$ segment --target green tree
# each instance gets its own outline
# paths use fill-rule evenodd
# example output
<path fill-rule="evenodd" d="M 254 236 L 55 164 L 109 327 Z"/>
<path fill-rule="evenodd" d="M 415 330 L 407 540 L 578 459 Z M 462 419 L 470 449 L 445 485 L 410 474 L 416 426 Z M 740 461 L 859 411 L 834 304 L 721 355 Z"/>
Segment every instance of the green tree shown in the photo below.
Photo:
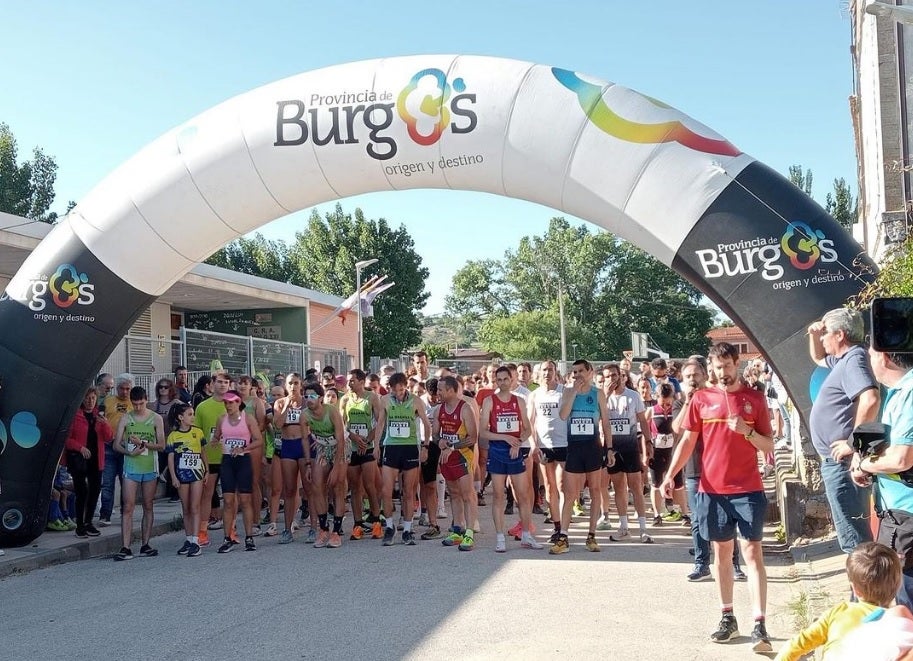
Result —
<path fill-rule="evenodd" d="M 842 177 L 833 181 L 834 191 L 826 195 L 825 210 L 842 226 L 848 231 L 852 231 L 852 226 L 857 220 L 857 202 L 844 178 Z"/>
<path fill-rule="evenodd" d="M 0 122 L 0 211 L 9 213 L 44 222 L 52 223 L 57 220 L 57 214 L 49 211 L 55 197 L 54 186 L 57 170 L 55 158 L 46 155 L 39 146 L 33 149 L 33 159 L 18 163 L 18 147 L 15 137 L 7 124 Z"/>
<path fill-rule="evenodd" d="M 479 338 L 485 350 L 501 352 L 508 360 L 534 360 L 548 358 L 556 359 L 561 357 L 560 336 L 560 321 L 557 309 L 533 311 L 521 311 L 505 317 L 492 317 L 483 322 L 479 332 Z M 576 353 L 578 358 L 589 357 L 600 357 L 597 341 L 591 329 L 566 320 L 567 342 L 568 347 L 575 343 L 578 347 Z"/>
<path fill-rule="evenodd" d="M 447 359 L 450 355 L 450 351 L 448 347 L 430 342 L 424 342 L 418 347 L 427 354 L 429 364 L 436 364 L 441 359 Z"/>
<path fill-rule="evenodd" d="M 501 264 L 496 260 L 486 259 L 484 260 L 470 260 L 454 274 L 450 293 L 445 300 L 445 308 L 449 315 L 461 320 L 463 324 L 475 322 L 493 315 L 505 315 L 510 313 L 509 291 L 504 283 Z"/>
<path fill-rule="evenodd" d="M 788 170 L 788 177 L 790 181 L 809 196 L 811 196 L 812 192 L 813 174 L 811 170 L 803 170 L 802 165 L 791 165 Z"/>
<path fill-rule="evenodd" d="M 258 233 L 252 238 L 242 237 L 222 248 L 207 259 L 206 263 L 244 273 L 258 276 L 281 282 L 287 282 L 301 285 L 302 279 L 297 270 L 297 265 L 291 256 L 291 249 L 283 240 L 268 240 Z"/>

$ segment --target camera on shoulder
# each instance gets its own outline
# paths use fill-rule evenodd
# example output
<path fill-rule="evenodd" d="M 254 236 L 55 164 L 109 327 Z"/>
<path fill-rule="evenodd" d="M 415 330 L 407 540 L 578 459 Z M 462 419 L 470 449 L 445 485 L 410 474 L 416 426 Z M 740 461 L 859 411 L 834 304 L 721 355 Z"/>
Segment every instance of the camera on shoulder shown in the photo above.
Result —
<path fill-rule="evenodd" d="M 913 353 L 913 297 L 886 297 L 873 299 L 870 310 L 871 346 L 875 351 L 894 353 Z"/>

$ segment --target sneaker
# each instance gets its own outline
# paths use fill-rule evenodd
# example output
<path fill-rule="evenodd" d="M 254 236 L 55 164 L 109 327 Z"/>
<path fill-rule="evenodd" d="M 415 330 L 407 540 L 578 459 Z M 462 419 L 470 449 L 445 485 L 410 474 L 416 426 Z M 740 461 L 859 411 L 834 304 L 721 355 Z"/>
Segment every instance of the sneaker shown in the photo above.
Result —
<path fill-rule="evenodd" d="M 549 513 L 547 514 L 546 514 L 544 519 L 543 522 L 544 525 L 553 525 L 553 521 L 550 515 L 550 513 Z"/>
<path fill-rule="evenodd" d="M 97 537 L 101 535 L 101 533 L 93 524 L 88 524 L 85 529 L 86 533 L 89 537 Z"/>
<path fill-rule="evenodd" d="M 278 542 L 280 544 L 285 544 L 292 543 L 294 540 L 293 536 L 290 530 L 284 529 L 280 535 Z"/>
<path fill-rule="evenodd" d="M 206 547 L 210 546 L 210 540 L 207 532 L 203 530 L 198 536 L 198 544 L 202 547 Z"/>
<path fill-rule="evenodd" d="M 772 647 L 769 636 L 766 630 L 765 623 L 762 621 L 756 621 L 751 634 L 752 647 L 752 651 L 759 653 L 772 652 Z"/>
<path fill-rule="evenodd" d="M 267 509 L 265 514 L 261 517 L 260 524 L 261 525 L 266 525 L 270 523 L 270 518 L 271 518 L 269 510 Z"/>
<path fill-rule="evenodd" d="M 648 534 L 645 532 L 641 532 L 640 537 L 640 542 L 644 544 L 653 544 L 654 542 L 653 538 Z"/>
<path fill-rule="evenodd" d="M 402 540 L 404 545 L 411 546 L 417 545 L 416 544 L 413 532 L 411 531 L 404 531 L 402 535 Z"/>
<path fill-rule="evenodd" d="M 254 526 L 251 531 L 249 536 L 254 537 L 261 536 L 262 534 L 261 528 L 258 526 Z"/>
<path fill-rule="evenodd" d="M 496 541 L 496 545 L 494 551 L 497 553 L 505 553 L 507 549 L 506 548 L 506 540 L 503 538 L 501 538 Z"/>
<path fill-rule="evenodd" d="M 277 525 L 274 523 L 270 523 L 265 532 L 263 533 L 265 537 L 271 537 L 276 536 L 280 533 L 278 533 Z"/>
<path fill-rule="evenodd" d="M 335 532 L 331 532 L 327 546 L 327 547 L 332 548 L 340 548 L 342 544 L 341 534 Z"/>
<path fill-rule="evenodd" d="M 188 553 L 191 546 L 191 542 L 189 540 L 185 540 L 183 544 L 177 552 L 178 555 L 185 555 Z"/>
<path fill-rule="evenodd" d="M 187 557 L 197 557 L 202 555 L 202 549 L 200 545 L 191 543 L 190 547 L 187 553 Z"/>
<path fill-rule="evenodd" d="M 513 503 L 508 503 L 505 508 L 504 513 L 506 515 L 513 515 L 514 513 L 514 507 Z"/>
<path fill-rule="evenodd" d="M 67 524 L 61 520 L 48 521 L 46 528 L 51 531 L 61 532 L 65 532 L 69 531 Z"/>
<path fill-rule="evenodd" d="M 520 546 L 525 549 L 540 550 L 544 548 L 544 545 L 540 543 L 534 538 L 530 535 L 528 535 L 521 540 Z"/>
<path fill-rule="evenodd" d="M 328 530 L 320 530 L 314 543 L 314 548 L 324 548 L 328 545 L 330 534 Z"/>
<path fill-rule="evenodd" d="M 602 517 L 597 523 L 596 529 L 599 531 L 610 531 L 613 529 L 609 519 L 606 517 Z"/>
<path fill-rule="evenodd" d="M 71 531 L 75 531 L 78 527 L 78 526 L 75 521 L 69 518 L 65 518 L 63 523 L 67 526 L 67 530 Z"/>
<path fill-rule="evenodd" d="M 515 525 L 508 530 L 508 535 L 513 536 L 517 542 L 520 540 L 522 535 L 522 529 L 521 522 L 518 521 Z"/>
<path fill-rule="evenodd" d="M 315 544 L 317 540 L 317 533 L 315 529 L 311 528 L 310 527 L 304 540 L 306 544 Z"/>
<path fill-rule="evenodd" d="M 472 534 L 467 534 L 462 536 L 462 540 L 459 544 L 459 551 L 469 551 L 473 550 L 474 546 L 474 538 Z"/>
<path fill-rule="evenodd" d="M 692 521 L 690 515 L 682 515 L 681 520 L 683 527 L 689 527 L 692 525 Z"/>
<path fill-rule="evenodd" d="M 78 538 L 86 538 L 89 536 L 88 535 L 85 528 L 81 527 L 77 527 L 75 531 L 75 536 Z"/>
<path fill-rule="evenodd" d="M 121 561 L 132 560 L 134 556 L 133 555 L 131 549 L 127 547 L 122 547 L 118 553 L 114 555 L 114 561 Z"/>
<path fill-rule="evenodd" d="M 247 536 L 245 539 L 245 551 L 256 551 L 256 546 L 254 541 L 253 536 Z"/>
<path fill-rule="evenodd" d="M 573 505 L 573 515 L 579 517 L 584 515 L 585 511 L 579 501 L 575 501 Z"/>
<path fill-rule="evenodd" d="M 223 521 L 219 520 L 211 519 L 208 524 L 207 527 L 208 530 L 216 530 L 223 529 Z"/>
<path fill-rule="evenodd" d="M 661 527 L 663 524 L 663 517 L 658 515 L 653 518 L 653 526 L 656 527 Z"/>
<path fill-rule="evenodd" d="M 108 517 L 103 517 L 99 518 L 99 526 L 103 527 L 107 527 L 111 525 L 111 521 L 110 516 Z"/>
<path fill-rule="evenodd" d="M 149 544 L 144 544 L 140 549 L 139 554 L 144 557 L 153 557 L 158 556 L 158 551 L 150 546 Z"/>
<path fill-rule="evenodd" d="M 418 525 L 425 527 L 431 526 L 430 521 L 427 512 L 422 512 L 419 520 Z"/>
<path fill-rule="evenodd" d="M 589 534 L 586 539 L 585 544 L 586 549 L 591 552 L 600 552 L 601 550 L 596 540 L 595 535 Z"/>
<path fill-rule="evenodd" d="M 554 555 L 563 554 L 569 552 L 569 543 L 566 535 L 559 533 L 556 540 L 549 549 L 549 554 Z"/>
<path fill-rule="evenodd" d="M 482 493 L 481 491 L 477 493 L 477 505 L 480 506 L 485 506 L 487 505 L 483 492 Z"/>
<path fill-rule="evenodd" d="M 664 521 L 671 522 L 678 522 L 682 520 L 683 516 L 680 512 L 676 510 L 671 510 L 673 511 L 668 512 L 662 517 Z"/>
<path fill-rule="evenodd" d="M 234 546 L 232 540 L 227 537 L 218 549 L 218 554 L 223 554 L 231 552 Z"/>
<path fill-rule="evenodd" d="M 552 545 L 558 540 L 561 535 L 562 534 L 558 531 L 554 531 L 556 532 L 553 532 L 548 541 L 550 545 Z"/>
<path fill-rule="evenodd" d="M 747 576 L 744 572 L 739 565 L 734 565 L 734 570 L 733 575 L 735 581 L 744 582 L 748 580 Z"/>
<path fill-rule="evenodd" d="M 447 546 L 456 546 L 463 542 L 463 535 L 455 531 L 454 531 L 452 527 L 449 531 L 447 536 L 441 541 L 442 545 Z"/>
<path fill-rule="evenodd" d="M 442 509 L 438 509 L 436 516 L 437 519 L 448 519 L 449 515 L 447 514 L 446 510 Z"/>
<path fill-rule="evenodd" d="M 614 535 L 610 535 L 610 541 L 616 542 L 621 541 L 629 536 L 629 529 L 626 527 L 620 527 L 618 531 Z"/>
<path fill-rule="evenodd" d="M 436 539 L 441 537 L 441 532 L 440 527 L 436 525 L 432 525 L 419 537 L 423 540 L 429 540 Z"/>
<path fill-rule="evenodd" d="M 721 643 L 725 643 L 730 641 L 739 636 L 738 626 L 735 616 L 730 613 L 725 613 L 721 619 L 717 631 L 713 632 L 710 637 L 712 642 Z"/>
<path fill-rule="evenodd" d="M 352 530 L 350 536 L 350 540 L 361 540 L 364 535 L 364 530 L 361 525 L 355 525 Z"/>
<path fill-rule="evenodd" d="M 383 539 L 383 527 L 379 521 L 378 521 L 371 524 L 371 539 Z"/>
<path fill-rule="evenodd" d="M 395 532 L 393 528 L 384 526 L 383 542 L 383 546 L 392 546 L 394 543 Z"/>
<path fill-rule="evenodd" d="M 696 564 L 694 567 L 692 572 L 687 575 L 687 580 L 691 582 L 697 582 L 709 579 L 711 578 L 711 571 L 708 566 Z"/>
<path fill-rule="evenodd" d="M 296 532 L 302 528 L 304 526 L 296 520 L 293 520 L 292 524 L 290 529 L 292 533 Z"/>

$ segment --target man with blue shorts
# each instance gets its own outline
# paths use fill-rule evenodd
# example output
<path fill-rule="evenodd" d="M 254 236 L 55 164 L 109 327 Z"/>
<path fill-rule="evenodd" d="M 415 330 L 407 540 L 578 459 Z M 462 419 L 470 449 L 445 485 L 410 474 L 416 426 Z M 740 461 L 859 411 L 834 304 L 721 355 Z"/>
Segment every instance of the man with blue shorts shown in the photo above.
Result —
<path fill-rule="evenodd" d="M 772 648 L 765 624 L 767 581 L 761 542 L 767 501 L 758 468 L 758 452 L 773 452 L 772 426 L 764 394 L 739 381 L 739 356 L 737 347 L 722 341 L 712 347 L 709 356 L 712 369 L 717 379 L 717 386 L 696 391 L 692 396 L 682 425 L 684 432 L 662 486 L 665 497 L 671 497 L 674 489 L 674 476 L 684 465 L 694 450 L 698 437 L 703 439 L 702 469 L 693 515 L 699 519 L 701 536 L 713 543 L 722 616 L 718 629 L 711 636 L 712 642 L 725 643 L 739 637 L 738 626 L 733 611 L 734 572 L 732 554 L 736 528 L 739 533 L 741 550 L 747 566 L 755 623 L 751 636 L 754 652 L 770 652 Z"/>

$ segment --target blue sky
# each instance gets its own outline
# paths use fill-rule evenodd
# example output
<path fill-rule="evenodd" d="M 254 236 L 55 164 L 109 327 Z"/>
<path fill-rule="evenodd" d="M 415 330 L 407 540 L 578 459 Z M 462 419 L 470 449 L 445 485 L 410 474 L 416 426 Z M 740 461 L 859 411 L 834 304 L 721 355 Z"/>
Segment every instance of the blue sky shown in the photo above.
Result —
<path fill-rule="evenodd" d="M 68 200 L 79 200 L 110 171 L 160 134 L 231 96 L 296 73 L 348 61 L 409 54 L 448 53 L 492 55 L 555 65 L 628 86 L 672 105 L 711 127 L 748 153 L 784 173 L 792 163 L 814 170 L 814 197 L 822 202 L 835 177 L 845 177 L 855 189 L 856 165 L 847 97 L 853 92 L 849 21 L 843 0 L 690 1 L 620 2 L 609 0 L 578 2 L 498 0 L 439 3 L 399 2 L 100 2 L 66 3 L 39 1 L 10 4 L 3 11 L 3 37 L 0 41 L 0 120 L 10 125 L 25 159 L 37 145 L 56 158 L 59 167 L 54 210 L 62 213 Z M 430 271 L 428 313 L 441 312 L 453 273 L 469 259 L 499 258 L 524 235 L 542 233 L 555 211 L 535 204 L 483 194 L 454 191 L 405 191 L 358 196 L 341 202 L 348 211 L 360 206 L 367 216 L 405 224 Z M 290 240 L 310 213 L 307 209 L 260 228 L 269 237 Z M 442 238 L 439 223 L 454 230 Z"/>

